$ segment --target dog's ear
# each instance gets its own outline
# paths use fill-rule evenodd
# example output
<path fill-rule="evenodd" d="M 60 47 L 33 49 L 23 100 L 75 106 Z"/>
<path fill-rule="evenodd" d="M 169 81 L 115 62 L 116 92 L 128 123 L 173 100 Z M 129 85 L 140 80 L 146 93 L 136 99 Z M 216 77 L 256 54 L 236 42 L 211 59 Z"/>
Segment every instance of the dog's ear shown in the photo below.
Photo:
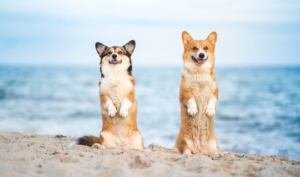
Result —
<path fill-rule="evenodd" d="M 217 40 L 217 33 L 216 32 L 212 32 L 207 38 L 208 39 L 205 39 L 209 41 L 211 45 L 215 46 L 215 44 Z"/>
<path fill-rule="evenodd" d="M 97 52 L 99 55 L 100 56 L 101 56 L 107 47 L 107 46 L 104 45 L 104 44 L 97 42 L 95 45 Z"/>
<path fill-rule="evenodd" d="M 182 39 L 184 46 L 185 46 L 189 44 L 193 41 L 193 39 L 189 33 L 185 31 L 183 31 L 182 35 Z"/>
<path fill-rule="evenodd" d="M 134 40 L 132 40 L 130 41 L 124 45 L 124 47 L 129 54 L 132 55 L 133 51 L 134 51 L 135 47 L 136 44 Z"/>

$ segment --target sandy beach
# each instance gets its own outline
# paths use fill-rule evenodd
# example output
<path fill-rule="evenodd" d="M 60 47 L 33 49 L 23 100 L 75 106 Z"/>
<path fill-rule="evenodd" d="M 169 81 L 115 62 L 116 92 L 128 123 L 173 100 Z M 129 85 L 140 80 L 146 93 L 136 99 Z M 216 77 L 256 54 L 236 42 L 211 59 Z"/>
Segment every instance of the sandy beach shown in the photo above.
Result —
<path fill-rule="evenodd" d="M 13 176 L 108 176 L 199 176 L 270 176 L 274 177 L 279 176 L 300 176 L 300 160 L 293 160 L 285 156 L 279 157 L 271 155 L 264 155 L 250 154 L 246 155 L 234 153 L 223 155 L 210 156 L 194 155 L 190 157 L 176 153 L 171 150 L 152 144 L 148 146 L 145 152 L 121 149 L 99 149 L 91 147 L 76 145 L 69 147 L 67 146 L 76 138 L 67 137 L 60 135 L 45 135 L 29 134 L 14 132 L 0 132 L 0 176 L 6 177 Z"/>

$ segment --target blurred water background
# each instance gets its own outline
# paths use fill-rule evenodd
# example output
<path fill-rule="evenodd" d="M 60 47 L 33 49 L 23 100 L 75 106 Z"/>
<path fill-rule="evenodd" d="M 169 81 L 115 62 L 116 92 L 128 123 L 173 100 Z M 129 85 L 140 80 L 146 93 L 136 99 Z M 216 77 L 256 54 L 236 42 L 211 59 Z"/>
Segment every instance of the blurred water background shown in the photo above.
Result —
<path fill-rule="evenodd" d="M 286 155 L 294 159 L 300 159 L 300 67 L 225 67 L 215 69 L 220 92 L 215 122 L 215 130 L 221 151 L 236 152 L 247 154 L 252 153 L 263 154 Z M 98 136 L 101 130 L 102 124 L 101 116 L 99 107 L 98 82 L 100 75 L 98 66 L 76 66 L 72 67 L 36 66 L 25 66 L 1 65 L 0 70 L 0 131 L 15 131 L 28 133 L 49 134 L 61 134 L 73 137 L 78 137 L 84 135 L 93 135 Z M 174 147 L 176 137 L 179 131 L 180 122 L 179 95 L 179 85 L 181 78 L 181 67 L 133 67 L 133 74 L 136 79 L 136 97 L 138 101 L 138 112 L 137 119 L 139 129 L 143 136 L 146 147 L 152 143 L 169 148 Z"/>

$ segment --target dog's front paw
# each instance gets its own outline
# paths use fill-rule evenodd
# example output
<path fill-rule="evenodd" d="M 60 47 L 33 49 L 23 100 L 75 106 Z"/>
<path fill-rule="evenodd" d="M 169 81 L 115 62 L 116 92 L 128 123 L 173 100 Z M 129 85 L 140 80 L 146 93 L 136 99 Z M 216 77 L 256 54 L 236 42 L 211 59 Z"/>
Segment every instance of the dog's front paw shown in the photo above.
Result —
<path fill-rule="evenodd" d="M 188 100 L 186 104 L 187 108 L 187 113 L 192 116 L 195 116 L 197 114 L 198 110 L 197 111 L 197 106 L 195 98 L 192 98 Z"/>
<path fill-rule="evenodd" d="M 215 114 L 215 110 L 211 108 L 208 108 L 206 111 L 206 115 L 209 117 L 213 117 Z"/>
<path fill-rule="evenodd" d="M 198 107 L 191 107 L 190 109 L 189 107 L 187 111 L 189 115 L 194 116 L 196 115 L 198 111 L 197 108 Z"/>
<path fill-rule="evenodd" d="M 119 113 L 122 117 L 126 118 L 128 115 L 128 110 L 123 110 L 121 109 Z"/>
<path fill-rule="evenodd" d="M 110 117 L 114 117 L 116 114 L 117 112 L 117 108 L 116 110 L 115 106 L 110 106 L 108 109 L 108 113 Z"/>
<path fill-rule="evenodd" d="M 129 101 L 126 97 L 122 102 L 122 103 L 119 114 L 123 117 L 126 118 L 128 115 L 128 111 L 131 107 L 132 105 L 131 101 Z"/>
<path fill-rule="evenodd" d="M 104 108 L 105 109 L 107 109 L 108 113 L 108 114 L 110 117 L 114 117 L 116 115 L 117 111 L 117 110 L 112 101 L 110 100 L 109 100 L 105 103 Z"/>

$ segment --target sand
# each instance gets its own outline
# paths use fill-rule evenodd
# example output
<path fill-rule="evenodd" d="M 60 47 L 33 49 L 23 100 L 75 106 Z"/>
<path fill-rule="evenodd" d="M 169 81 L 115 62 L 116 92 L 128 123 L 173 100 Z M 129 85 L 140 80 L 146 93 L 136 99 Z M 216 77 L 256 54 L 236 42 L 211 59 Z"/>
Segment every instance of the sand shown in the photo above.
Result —
<path fill-rule="evenodd" d="M 274 156 L 250 154 L 246 155 L 235 153 L 231 153 L 227 155 L 206 156 L 198 155 L 189 156 L 178 154 L 169 149 L 151 144 L 146 151 L 139 151 L 120 149 L 99 149 L 91 147 L 76 145 L 69 147 L 67 146 L 76 138 L 61 136 L 28 134 L 13 132 L 0 132 L 0 176 L 6 177 L 15 176 L 103 176 L 107 177 L 114 176 L 191 176 L 270 176 L 274 177 L 279 176 L 300 176 L 300 160 L 293 160 L 285 156 L 280 157 Z"/>

